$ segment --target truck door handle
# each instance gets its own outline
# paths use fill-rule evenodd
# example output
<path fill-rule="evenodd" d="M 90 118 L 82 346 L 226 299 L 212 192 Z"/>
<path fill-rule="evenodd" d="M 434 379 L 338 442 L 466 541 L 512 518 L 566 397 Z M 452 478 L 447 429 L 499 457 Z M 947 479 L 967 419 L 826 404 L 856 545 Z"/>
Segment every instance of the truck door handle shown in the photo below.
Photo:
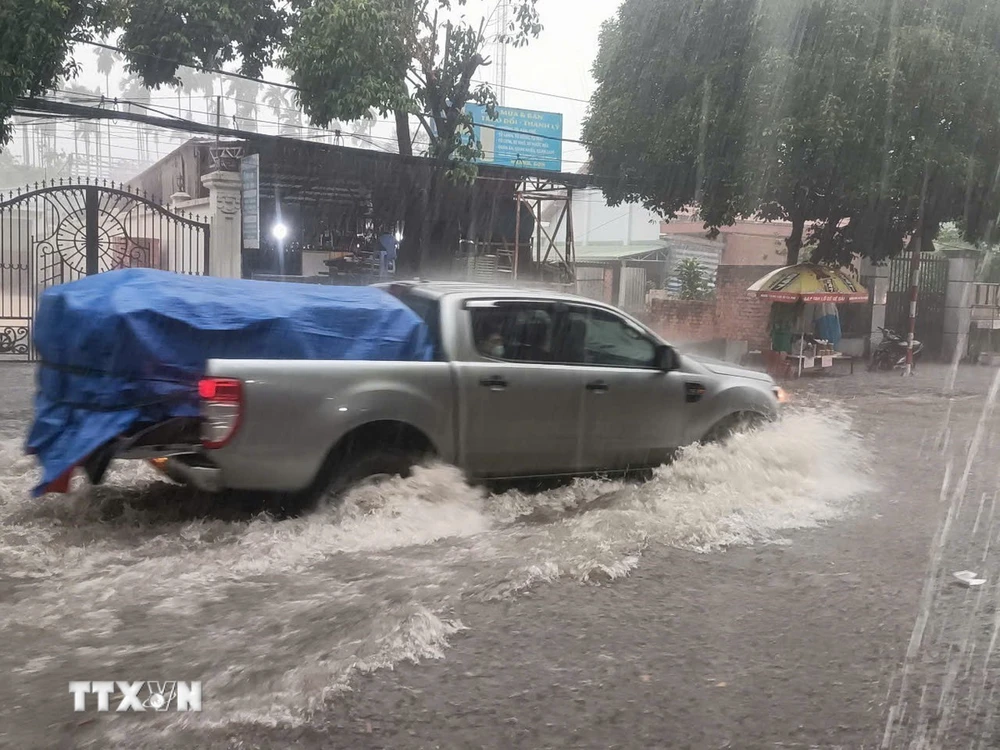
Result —
<path fill-rule="evenodd" d="M 597 393 L 607 393 L 610 389 L 608 383 L 602 380 L 597 380 L 586 384 L 586 390 Z"/>
<path fill-rule="evenodd" d="M 500 376 L 491 376 L 483 378 L 479 381 L 481 386 L 489 388 L 492 390 L 497 391 L 503 390 L 507 388 L 508 384 L 507 380 Z"/>

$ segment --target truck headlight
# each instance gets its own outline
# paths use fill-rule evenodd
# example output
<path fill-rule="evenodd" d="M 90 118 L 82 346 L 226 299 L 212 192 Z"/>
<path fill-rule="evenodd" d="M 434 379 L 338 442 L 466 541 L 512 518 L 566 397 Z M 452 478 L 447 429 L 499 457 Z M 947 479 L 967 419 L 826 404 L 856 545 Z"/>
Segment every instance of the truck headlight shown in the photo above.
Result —
<path fill-rule="evenodd" d="M 786 391 L 778 385 L 773 388 L 773 392 L 779 404 L 786 404 L 790 402 L 791 398 L 787 391 Z"/>

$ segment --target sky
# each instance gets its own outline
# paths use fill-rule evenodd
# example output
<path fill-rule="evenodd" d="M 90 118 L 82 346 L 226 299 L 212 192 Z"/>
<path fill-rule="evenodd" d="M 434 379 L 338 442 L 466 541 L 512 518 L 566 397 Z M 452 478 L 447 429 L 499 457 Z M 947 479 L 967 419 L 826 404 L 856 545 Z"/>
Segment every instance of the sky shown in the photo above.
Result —
<path fill-rule="evenodd" d="M 564 117 L 564 138 L 579 139 L 588 101 L 594 87 L 591 68 L 596 51 L 601 24 L 616 12 L 620 0 L 538 0 L 538 8 L 544 28 L 540 36 L 524 48 L 508 50 L 506 106 L 562 113 Z M 138 133 L 136 127 L 121 121 L 101 124 L 105 134 L 102 143 L 111 143 L 115 157 L 134 160 L 133 170 L 142 163 L 151 164 L 187 139 L 188 135 L 159 131 L 154 139 Z M 120 95 L 125 72 L 118 66 L 107 79 L 98 73 L 94 48 L 80 45 L 75 52 L 81 71 L 74 84 Z M 566 143 L 563 150 L 564 171 L 579 171 L 586 158 L 586 150 L 578 144 Z M 394 139 L 394 126 L 387 121 L 375 125 L 369 146 L 388 148 Z M 151 91 L 151 104 L 163 108 L 173 107 L 176 115 L 178 103 L 174 89 Z M 465 11 L 471 19 L 491 14 L 498 0 L 470 0 Z M 73 125 L 59 125 L 57 148 L 69 151 L 79 148 L 74 140 Z M 197 96 L 193 98 L 194 119 L 209 121 L 204 97 Z M 24 139 L 18 134 L 9 151 L 18 158 L 25 154 Z M 273 80 L 286 80 L 280 71 L 270 70 L 263 77 Z M 478 77 L 487 80 L 494 80 L 495 69 L 485 68 Z M 265 109 L 258 118 L 274 120 L 276 116 Z M 261 131 L 277 130 L 275 125 L 261 127 Z M 183 108 L 191 107 L 190 101 L 184 96 Z M 528 89 L 537 93 L 518 90 Z"/>

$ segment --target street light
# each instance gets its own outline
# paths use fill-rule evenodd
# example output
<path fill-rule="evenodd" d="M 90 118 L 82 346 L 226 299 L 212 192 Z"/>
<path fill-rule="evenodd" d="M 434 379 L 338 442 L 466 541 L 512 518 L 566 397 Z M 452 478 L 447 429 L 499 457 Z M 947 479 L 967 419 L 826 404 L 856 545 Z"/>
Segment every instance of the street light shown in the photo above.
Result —
<path fill-rule="evenodd" d="M 285 251 L 284 242 L 288 234 L 288 227 L 279 220 L 272 225 L 271 229 L 271 233 L 277 244 L 277 257 L 279 269 L 279 274 L 283 275 L 285 270 L 284 263 L 284 253 Z"/>

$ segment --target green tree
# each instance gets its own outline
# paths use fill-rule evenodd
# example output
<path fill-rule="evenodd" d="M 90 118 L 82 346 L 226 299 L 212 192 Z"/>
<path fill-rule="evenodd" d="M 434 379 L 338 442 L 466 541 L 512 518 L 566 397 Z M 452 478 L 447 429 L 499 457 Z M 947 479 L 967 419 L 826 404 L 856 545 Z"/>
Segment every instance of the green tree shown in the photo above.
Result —
<path fill-rule="evenodd" d="M 120 59 L 116 53 L 104 47 L 99 47 L 94 50 L 97 61 L 97 68 L 99 73 L 105 77 L 105 89 L 103 93 L 109 97 L 111 96 L 110 81 L 110 75 L 114 68 Z"/>
<path fill-rule="evenodd" d="M 442 162 L 457 157 L 464 160 L 478 154 L 464 106 L 470 102 L 495 106 L 495 97 L 490 87 L 472 83 L 478 71 L 490 63 L 484 52 L 494 40 L 488 38 L 485 22 L 476 26 L 452 13 L 452 5 L 465 6 L 467 0 L 325 0 L 302 0 L 294 14 L 294 29 L 281 60 L 291 72 L 293 81 L 302 89 L 301 102 L 312 121 L 323 125 L 335 119 L 357 120 L 370 116 L 370 112 L 396 116 L 398 149 L 404 156 L 413 153 L 408 116 L 415 115 L 430 140 L 430 155 Z M 541 31 L 534 0 L 517 0 L 512 21 L 499 41 L 521 47 Z"/>
<path fill-rule="evenodd" d="M 814 260 L 844 263 L 855 253 L 878 259 L 900 252 L 908 238 L 920 237 L 925 249 L 942 221 L 957 220 L 970 241 L 995 234 L 1000 198 L 998 188 L 1000 101 L 995 93 L 1000 77 L 1000 7 L 964 0 L 943 4 L 925 0 L 721 0 L 625 0 L 617 18 L 605 25 L 595 69 L 598 85 L 585 131 L 600 183 L 611 200 L 641 200 L 670 218 L 681 206 L 697 204 L 709 230 L 742 216 L 789 220 L 788 263 L 796 263 L 800 249 L 808 243 Z M 637 82 L 639 96 L 626 92 L 629 79 Z M 656 24 L 657 13 L 672 23 Z"/>
<path fill-rule="evenodd" d="M 674 273 L 680 285 L 679 295 L 683 300 L 702 300 L 707 298 L 710 293 L 708 275 L 702 264 L 696 258 L 685 258 L 675 266 Z"/>
<path fill-rule="evenodd" d="M 139 77 L 148 88 L 178 84 L 178 71 L 181 63 L 202 68 L 219 68 L 232 62 L 243 75 L 259 78 L 285 40 L 289 17 L 286 3 L 273 0 L 109 0 L 108 25 L 120 32 L 117 45 L 126 51 L 127 68 Z"/>
<path fill-rule="evenodd" d="M 751 209 L 742 200 L 736 171 L 746 134 L 747 61 L 757 25 L 756 0 L 625 0 L 615 18 L 604 24 L 593 69 L 597 85 L 583 133 L 591 154 L 591 170 L 612 205 L 638 200 L 670 220 L 691 203 L 699 204 L 708 229 L 726 225 Z"/>
<path fill-rule="evenodd" d="M 12 134 L 11 119 L 17 98 L 38 96 L 55 85 L 59 79 L 72 77 L 77 67 L 70 55 L 72 36 L 87 37 L 101 20 L 102 8 L 100 0 L 9 0 L 0 4 L 0 149 L 8 143 Z"/>
<path fill-rule="evenodd" d="M 412 202 L 406 217 L 404 253 L 427 260 L 429 233 L 443 210 L 443 180 L 470 178 L 479 149 L 465 107 L 468 102 L 482 103 L 492 114 L 496 99 L 489 87 L 474 84 L 475 75 L 490 62 L 484 51 L 497 42 L 519 46 L 541 33 L 535 0 L 515 0 L 511 22 L 498 38 L 488 36 L 486 24 L 472 25 L 463 14 L 466 0 L 294 0 L 291 4 L 274 0 L 21 0 L 0 4 L 0 146 L 10 138 L 8 120 L 18 97 L 38 95 L 75 69 L 69 59 L 70 39 L 94 34 L 113 38 L 124 51 L 126 70 L 147 88 L 181 85 L 181 65 L 205 68 L 234 67 L 245 75 L 259 78 L 268 65 L 284 66 L 300 89 L 299 102 L 310 121 L 324 127 L 336 121 L 368 120 L 391 113 L 396 121 L 399 153 L 412 153 L 411 117 L 416 118 L 428 142 L 427 155 L 438 163 L 430 185 L 411 186 L 418 199 Z M 299 114 L 285 115 L 284 128 L 295 128 Z"/>
<path fill-rule="evenodd" d="M 738 170 L 745 208 L 766 220 L 788 220 L 792 228 L 786 243 L 788 263 L 795 264 L 805 243 L 826 247 L 832 240 L 831 234 L 866 196 L 877 155 L 883 144 L 879 106 L 885 100 L 884 69 L 879 61 L 883 2 L 868 0 L 770 0 L 759 20 L 756 37 L 748 49 L 746 138 Z M 816 223 L 806 236 L 810 221 Z"/>

